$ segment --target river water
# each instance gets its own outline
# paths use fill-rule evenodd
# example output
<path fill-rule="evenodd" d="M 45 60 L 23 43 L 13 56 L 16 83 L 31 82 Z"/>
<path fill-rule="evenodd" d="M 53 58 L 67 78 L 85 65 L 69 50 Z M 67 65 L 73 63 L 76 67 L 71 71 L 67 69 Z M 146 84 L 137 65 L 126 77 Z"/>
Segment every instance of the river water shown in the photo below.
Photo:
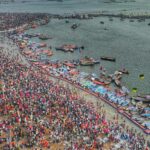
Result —
<path fill-rule="evenodd" d="M 139 22 L 136 20 L 133 22 L 131 22 L 127 19 L 121 22 L 119 18 L 114 18 L 113 22 L 108 20 L 110 19 L 106 17 L 101 17 L 90 20 L 70 20 L 68 24 L 65 23 L 65 20 L 52 19 L 48 25 L 40 27 L 36 29 L 32 29 L 28 32 L 33 33 L 42 33 L 50 35 L 53 39 L 47 41 L 48 45 L 51 45 L 53 50 L 54 54 L 50 59 L 58 59 L 62 60 L 71 59 L 76 59 L 80 58 L 84 56 L 90 56 L 95 58 L 99 58 L 101 56 L 111 56 L 116 57 L 116 63 L 111 62 L 101 61 L 101 64 L 93 67 L 82 67 L 78 69 L 87 72 L 99 74 L 99 69 L 100 65 L 104 66 L 109 73 L 114 73 L 114 71 L 119 69 L 123 67 L 129 70 L 130 73 L 129 76 L 125 75 L 123 77 L 123 84 L 129 88 L 130 90 L 135 87 L 138 89 L 139 93 L 150 93 L 150 26 L 146 25 L 150 22 L 148 19 L 144 22 Z M 37 12 L 60 13 L 81 12 L 106 11 L 118 13 L 124 10 L 134 12 L 150 12 L 150 2 L 143 0 L 137 0 L 137 2 L 123 3 L 104 3 L 105 0 L 64 0 L 64 2 L 55 2 L 57 1 L 49 2 L 41 2 L 37 1 L 24 3 L 19 2 L 17 3 L 4 4 L 0 4 L 0 12 Z M 85 48 L 80 54 L 77 50 L 73 53 L 65 53 L 55 50 L 55 47 L 66 43 L 70 43 L 78 45 L 84 45 Z M 71 30 L 70 26 L 74 23 L 77 23 L 81 25 L 75 30 Z M 139 76 L 140 74 L 145 74 L 145 79 L 140 81 Z M 104 21 L 104 24 L 100 24 L 100 21 Z M 31 40 L 40 41 L 37 39 L 33 39 Z"/>

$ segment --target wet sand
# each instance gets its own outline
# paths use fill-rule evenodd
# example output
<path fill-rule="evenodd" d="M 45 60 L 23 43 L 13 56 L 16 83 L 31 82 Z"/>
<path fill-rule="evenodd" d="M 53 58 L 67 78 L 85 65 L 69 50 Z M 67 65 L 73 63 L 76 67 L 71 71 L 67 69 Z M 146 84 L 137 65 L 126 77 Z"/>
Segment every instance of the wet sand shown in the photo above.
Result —
<path fill-rule="evenodd" d="M 25 57 L 21 55 L 18 48 L 12 41 L 8 39 L 4 33 L 0 33 L 0 47 L 1 47 L 0 51 L 1 51 L 7 55 L 8 57 L 12 59 L 13 57 L 13 59 L 17 59 L 18 61 L 19 62 L 23 64 L 29 65 L 29 64 L 25 58 L 23 58 Z"/>

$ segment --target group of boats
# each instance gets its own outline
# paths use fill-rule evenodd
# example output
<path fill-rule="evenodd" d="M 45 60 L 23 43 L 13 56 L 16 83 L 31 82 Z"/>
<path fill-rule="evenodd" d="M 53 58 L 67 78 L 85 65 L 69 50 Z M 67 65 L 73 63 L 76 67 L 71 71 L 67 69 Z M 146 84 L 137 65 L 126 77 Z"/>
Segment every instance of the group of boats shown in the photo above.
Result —
<path fill-rule="evenodd" d="M 136 101 L 139 102 L 150 103 L 150 94 L 146 94 L 148 95 L 139 95 L 131 97 Z"/>

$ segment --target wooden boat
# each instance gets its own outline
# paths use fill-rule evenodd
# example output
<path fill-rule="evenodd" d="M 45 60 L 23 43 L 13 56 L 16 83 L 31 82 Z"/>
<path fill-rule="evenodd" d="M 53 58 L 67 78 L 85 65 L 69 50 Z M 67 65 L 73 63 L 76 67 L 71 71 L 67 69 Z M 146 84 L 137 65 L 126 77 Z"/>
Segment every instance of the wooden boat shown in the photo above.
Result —
<path fill-rule="evenodd" d="M 115 62 L 117 60 L 115 58 L 111 57 L 106 57 L 104 56 L 99 58 L 103 59 L 101 60 L 111 61 Z"/>
<path fill-rule="evenodd" d="M 71 27 L 72 29 L 76 29 L 79 25 L 78 26 L 75 22 Z"/>
<path fill-rule="evenodd" d="M 38 47 L 40 48 L 45 47 L 48 45 L 45 43 L 41 43 Z"/>
<path fill-rule="evenodd" d="M 70 62 L 64 62 L 63 64 L 71 68 L 75 68 L 76 66 Z"/>
<path fill-rule="evenodd" d="M 53 54 L 54 53 L 50 50 L 41 50 L 35 53 L 37 56 L 38 56 L 42 54 L 46 54 L 48 56 L 52 56 Z"/>
<path fill-rule="evenodd" d="M 81 59 L 80 64 L 80 65 L 85 66 L 93 66 L 94 64 L 94 62 L 82 61 Z"/>
<path fill-rule="evenodd" d="M 93 59 L 93 58 L 86 57 L 80 60 L 80 65 L 85 66 L 94 66 L 92 65 L 97 64 L 101 62 L 98 60 Z"/>
<path fill-rule="evenodd" d="M 116 86 L 121 87 L 121 82 L 117 77 L 116 79 L 115 77 L 114 82 L 116 85 Z"/>
<path fill-rule="evenodd" d="M 97 78 L 96 77 L 93 81 L 92 79 L 92 82 L 98 85 L 108 85 L 112 82 L 110 81 L 102 81 Z"/>
<path fill-rule="evenodd" d="M 124 74 L 129 74 L 129 71 L 125 69 L 121 69 L 118 71 Z"/>
<path fill-rule="evenodd" d="M 63 51 L 66 52 L 75 52 L 73 51 L 79 48 L 79 47 L 73 44 L 65 44 L 59 47 L 57 47 L 54 49 Z"/>
<path fill-rule="evenodd" d="M 100 24 L 104 24 L 104 21 L 100 21 Z"/>
<path fill-rule="evenodd" d="M 147 99 L 147 97 L 135 96 L 137 97 L 131 97 L 136 101 L 141 101 L 146 103 L 150 103 L 150 99 Z"/>
<path fill-rule="evenodd" d="M 75 68 L 76 67 L 73 63 L 69 61 L 65 61 L 63 64 L 66 66 L 67 66 L 71 68 Z"/>
<path fill-rule="evenodd" d="M 113 21 L 113 18 L 109 18 L 109 21 Z"/>
<path fill-rule="evenodd" d="M 39 34 L 39 39 L 44 40 L 53 39 L 47 36 L 42 34 L 40 36 Z"/>

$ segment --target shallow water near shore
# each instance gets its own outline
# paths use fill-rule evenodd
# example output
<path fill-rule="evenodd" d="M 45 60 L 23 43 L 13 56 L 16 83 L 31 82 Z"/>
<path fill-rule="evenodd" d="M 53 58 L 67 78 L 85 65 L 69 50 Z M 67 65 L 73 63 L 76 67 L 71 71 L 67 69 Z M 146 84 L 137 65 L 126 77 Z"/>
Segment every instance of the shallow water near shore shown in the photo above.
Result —
<path fill-rule="evenodd" d="M 150 93 L 150 74 L 149 69 L 150 63 L 149 59 L 150 55 L 149 43 L 150 39 L 150 27 L 146 25 L 150 20 L 140 23 L 136 21 L 130 23 L 128 19 L 122 22 L 121 22 L 119 18 L 115 18 L 113 22 L 109 21 L 108 17 L 99 17 L 101 18 L 96 18 L 92 20 L 72 20 L 66 25 L 65 20 L 61 20 L 53 19 L 51 21 L 48 25 L 39 27 L 36 29 L 30 29 L 27 33 L 42 33 L 47 34 L 54 39 L 46 41 L 48 45 L 52 47 L 54 54 L 50 59 L 56 59 L 65 60 L 78 59 L 85 56 L 90 56 L 96 58 L 100 58 L 100 56 L 112 56 L 116 58 L 116 63 L 112 62 L 102 61 L 100 65 L 96 65 L 93 67 L 80 67 L 78 69 L 86 72 L 99 74 L 100 73 L 99 69 L 101 65 L 105 67 L 108 72 L 112 74 L 116 70 L 118 70 L 124 67 L 129 71 L 130 75 L 123 75 L 123 85 L 127 86 L 130 90 L 134 87 L 136 87 L 139 93 Z M 56 47 L 66 43 L 70 43 L 75 44 L 80 46 L 84 45 L 85 49 L 80 53 L 78 50 L 73 53 L 65 53 L 60 51 L 56 51 L 55 48 Z M 76 30 L 72 30 L 70 27 L 74 22 L 81 24 Z M 139 76 L 140 74 L 145 74 L 145 79 L 140 81 Z M 35 39 L 31 39 L 32 41 L 43 42 L 36 38 Z M 98 22 L 103 21 L 106 23 L 103 25 Z M 108 30 L 104 30 L 105 27 Z"/>

